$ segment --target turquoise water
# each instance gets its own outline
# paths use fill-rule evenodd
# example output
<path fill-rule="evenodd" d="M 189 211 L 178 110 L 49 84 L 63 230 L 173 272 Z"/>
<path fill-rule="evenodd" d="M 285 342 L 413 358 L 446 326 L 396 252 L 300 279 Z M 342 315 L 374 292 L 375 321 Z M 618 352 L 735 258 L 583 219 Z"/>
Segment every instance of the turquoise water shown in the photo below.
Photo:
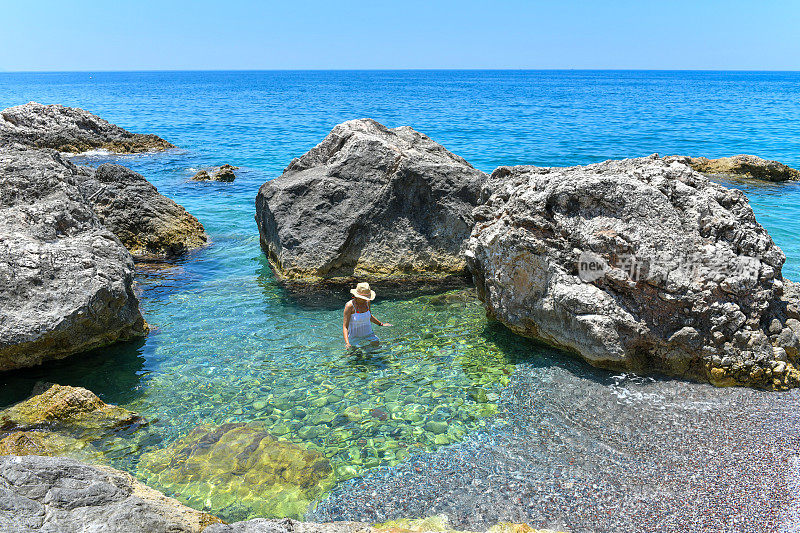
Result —
<path fill-rule="evenodd" d="M 295 301 L 278 287 L 260 250 L 254 216 L 255 191 L 265 181 L 279 175 L 288 162 L 316 144 L 338 122 L 367 115 L 389 126 L 412 125 L 486 172 L 502 164 L 572 165 L 653 153 L 719 156 L 748 152 L 800 166 L 800 73 L 435 71 L 413 72 L 193 72 L 0 74 L 0 109 L 33 100 L 82 107 L 132 131 L 159 134 L 180 148 L 166 153 L 125 156 L 85 155 L 75 162 L 94 165 L 113 160 L 136 170 L 201 220 L 212 244 L 172 265 L 142 266 L 137 276 L 142 309 L 154 332 L 145 340 L 37 369 L 1 376 L 0 405 L 24 398 L 37 378 L 88 387 L 106 400 L 140 412 L 153 423 L 138 438 L 102 444 L 111 463 L 136 472 L 141 453 L 167 446 L 201 423 L 256 422 L 276 436 L 325 453 L 341 486 L 408 464 L 408 459 L 457 448 L 460 442 L 498 432 L 496 412 L 508 411 L 508 386 L 521 387 L 546 406 L 566 388 L 577 387 L 573 371 L 546 382 L 524 381 L 525 368 L 550 368 L 559 356 L 487 322 L 472 294 L 463 292 L 376 301 L 375 315 L 396 325 L 380 330 L 382 349 L 348 355 L 341 342 L 341 310 L 347 295 L 309 303 Z M 787 255 L 784 276 L 800 281 L 800 185 L 727 181 L 746 192 L 759 219 Z M 642 384 L 609 380 L 610 374 L 578 364 L 576 372 L 601 384 L 587 401 L 605 402 L 609 391 Z M 189 182 L 197 169 L 224 163 L 241 166 L 234 184 Z M 705 400 L 722 405 L 730 392 L 701 387 Z M 247 516 L 246 512 L 212 508 L 227 517 Z M 545 444 L 539 444 L 543 463 L 554 458 Z M 612 408 L 627 416 L 632 408 L 623 401 Z M 663 394 L 665 384 L 647 383 L 654 395 Z M 296 514 L 296 507 L 274 508 L 274 514 Z"/>

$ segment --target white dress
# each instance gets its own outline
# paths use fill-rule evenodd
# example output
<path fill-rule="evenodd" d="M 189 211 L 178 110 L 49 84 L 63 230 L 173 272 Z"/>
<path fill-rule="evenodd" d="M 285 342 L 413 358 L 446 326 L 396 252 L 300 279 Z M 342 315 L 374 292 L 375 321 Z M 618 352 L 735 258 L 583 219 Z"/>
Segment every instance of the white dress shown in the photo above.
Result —
<path fill-rule="evenodd" d="M 380 341 L 373 331 L 371 320 L 371 312 L 368 310 L 361 313 L 355 312 L 351 315 L 348 327 L 348 337 L 351 345 L 358 345 Z"/>

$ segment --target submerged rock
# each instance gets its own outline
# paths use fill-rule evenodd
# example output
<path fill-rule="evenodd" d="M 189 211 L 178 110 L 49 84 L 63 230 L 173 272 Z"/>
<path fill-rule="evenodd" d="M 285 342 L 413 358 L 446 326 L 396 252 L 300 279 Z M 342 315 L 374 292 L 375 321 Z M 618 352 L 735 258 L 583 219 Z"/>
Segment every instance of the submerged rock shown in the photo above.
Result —
<path fill-rule="evenodd" d="M 147 329 L 133 291 L 133 259 L 114 234 L 101 224 L 77 183 L 78 169 L 54 152 L 13 147 L 0 147 L 0 371 L 27 367 L 144 335 Z"/>
<path fill-rule="evenodd" d="M 708 174 L 734 175 L 754 178 L 773 182 L 790 181 L 800 181 L 800 171 L 774 160 L 768 160 L 752 155 L 736 155 L 736 156 L 711 159 L 704 157 L 691 157 L 675 156 L 667 159 L 679 160 L 691 166 L 696 171 Z"/>
<path fill-rule="evenodd" d="M 219 510 L 219 515 L 226 518 L 243 519 L 255 516 L 302 516 L 310 503 L 333 485 L 332 467 L 323 454 L 291 443 L 277 440 L 259 426 L 236 423 L 216 427 L 201 425 L 168 447 L 143 454 L 139 464 L 139 471 L 152 485 L 178 493 L 181 500 L 192 506 Z"/>
<path fill-rule="evenodd" d="M 487 202 L 475 211 L 476 225 L 470 241 L 471 264 L 479 295 L 492 315 L 514 331 L 576 353 L 596 366 L 669 374 L 709 380 L 718 384 L 743 384 L 778 390 L 800 384 L 796 354 L 798 331 L 796 286 L 780 275 L 785 256 L 757 222 L 744 193 L 717 185 L 680 162 L 651 157 L 568 168 L 504 167 L 495 170 L 487 187 Z"/>
<path fill-rule="evenodd" d="M 60 532 L 95 531 L 127 533 L 198 533 L 211 524 L 221 522 L 217 517 L 187 507 L 142 484 L 129 474 L 103 466 L 91 466 L 75 460 L 61 457 L 9 456 L 0 458 L 0 493 L 2 497 L 0 508 L 0 531 L 45 531 Z"/>
<path fill-rule="evenodd" d="M 95 169 L 80 167 L 78 176 L 80 186 L 86 195 L 100 221 L 116 235 L 132 254 L 139 256 L 176 256 L 206 244 L 207 236 L 201 223 L 176 202 L 160 194 L 157 189 L 141 175 L 123 166 L 111 164 L 104 164 Z"/>
<path fill-rule="evenodd" d="M 238 167 L 228 164 L 224 164 L 216 169 L 211 169 L 211 171 L 205 170 L 200 170 L 191 178 L 196 181 L 209 181 L 232 182 L 234 181 L 236 176 L 234 172 Z"/>
<path fill-rule="evenodd" d="M 293 160 L 281 176 L 262 185 L 256 200 L 256 216 L 263 248 L 276 275 L 284 281 L 318 282 L 323 280 L 349 282 L 354 278 L 441 281 L 467 272 L 463 253 L 473 222 L 472 213 L 486 175 L 426 136 L 408 127 L 389 129 L 370 119 L 347 121 L 335 127 L 323 141 L 300 158 Z"/>
<path fill-rule="evenodd" d="M 109 430 L 144 424 L 144 419 L 136 413 L 120 407 L 107 404 L 90 391 L 85 388 L 38 382 L 35 386 L 31 397 L 8 408 L 0 411 L 0 430 L 41 428 L 46 427 L 66 427 L 91 431 L 98 430 Z"/>
<path fill-rule="evenodd" d="M 0 438 L 0 456 L 9 455 L 66 456 L 92 463 L 101 463 L 105 462 L 101 453 L 85 442 L 65 435 L 47 431 L 15 431 Z"/>
<path fill-rule="evenodd" d="M 175 146 L 155 135 L 134 134 L 82 109 L 66 107 L 61 105 L 44 105 L 34 102 L 9 108 L 0 112 L 0 145 L 5 144 L 17 143 L 36 148 L 49 148 L 64 152 L 79 153 L 94 149 L 103 149 L 120 153 L 128 153 L 166 150 Z"/>

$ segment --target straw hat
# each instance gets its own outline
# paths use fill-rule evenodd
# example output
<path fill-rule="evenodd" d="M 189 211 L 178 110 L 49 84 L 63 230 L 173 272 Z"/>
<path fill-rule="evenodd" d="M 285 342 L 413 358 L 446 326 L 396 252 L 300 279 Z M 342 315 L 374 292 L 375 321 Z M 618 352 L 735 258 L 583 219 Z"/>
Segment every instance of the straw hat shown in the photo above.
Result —
<path fill-rule="evenodd" d="M 370 301 L 374 300 L 376 296 L 375 292 L 371 290 L 369 284 L 366 282 L 362 282 L 357 284 L 356 288 L 350 290 L 351 294 L 357 298 L 365 300 Z"/>

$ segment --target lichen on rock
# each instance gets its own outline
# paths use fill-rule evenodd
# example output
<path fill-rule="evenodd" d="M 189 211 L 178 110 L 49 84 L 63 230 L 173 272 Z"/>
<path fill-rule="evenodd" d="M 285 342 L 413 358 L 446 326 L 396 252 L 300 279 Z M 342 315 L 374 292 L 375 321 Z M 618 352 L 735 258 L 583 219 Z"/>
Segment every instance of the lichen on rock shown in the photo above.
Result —
<path fill-rule="evenodd" d="M 333 485 L 333 472 L 330 464 L 323 454 L 292 443 L 277 440 L 256 424 L 232 423 L 216 427 L 201 425 L 166 448 L 145 453 L 139 462 L 139 473 L 153 486 L 173 492 L 182 501 L 193 507 L 213 509 L 223 518 L 240 520 L 257 516 L 302 516 L 310 503 Z"/>

